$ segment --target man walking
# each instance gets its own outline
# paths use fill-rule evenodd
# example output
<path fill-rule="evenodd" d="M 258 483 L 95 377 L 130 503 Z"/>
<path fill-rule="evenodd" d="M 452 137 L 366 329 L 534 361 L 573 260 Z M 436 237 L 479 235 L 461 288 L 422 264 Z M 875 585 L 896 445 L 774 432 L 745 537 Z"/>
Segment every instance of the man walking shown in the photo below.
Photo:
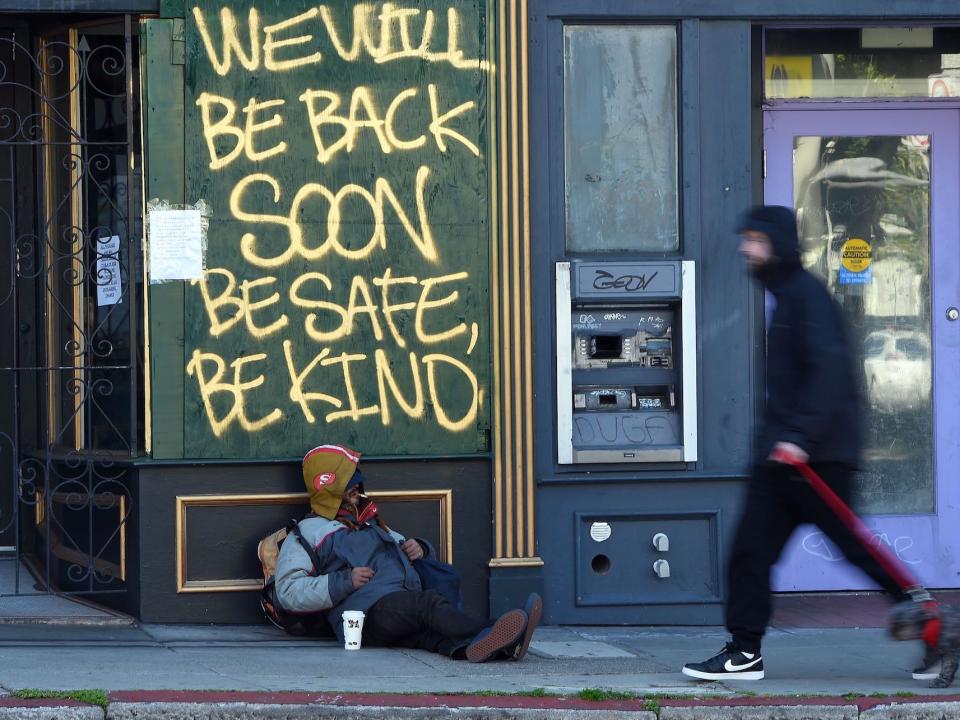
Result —
<path fill-rule="evenodd" d="M 719 654 L 703 662 L 684 665 L 682 673 L 695 678 L 757 680 L 764 678 L 761 642 L 771 616 L 770 573 L 793 531 L 801 524 L 814 523 L 841 549 L 848 561 L 858 567 L 897 601 L 909 599 L 895 581 L 792 468 L 792 463 L 809 463 L 842 500 L 849 502 L 853 472 L 860 458 L 861 430 L 857 384 L 841 312 L 825 287 L 801 266 L 794 213 L 786 207 L 766 206 L 749 209 L 739 222 L 740 250 L 752 275 L 767 289 L 775 302 L 767 333 L 766 408 L 755 437 L 755 455 L 744 511 L 737 530 L 729 562 L 726 626 L 732 637 Z"/>

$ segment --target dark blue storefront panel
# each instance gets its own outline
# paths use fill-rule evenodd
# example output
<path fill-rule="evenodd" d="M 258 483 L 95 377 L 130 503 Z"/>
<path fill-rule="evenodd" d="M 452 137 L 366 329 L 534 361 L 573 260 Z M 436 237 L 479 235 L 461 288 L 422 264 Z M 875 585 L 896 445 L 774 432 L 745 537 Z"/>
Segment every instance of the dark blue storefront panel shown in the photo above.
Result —
<path fill-rule="evenodd" d="M 598 480 L 591 485 L 573 486 L 552 485 L 541 488 L 539 508 L 541 541 L 540 550 L 545 563 L 544 580 L 547 622 L 566 624 L 678 624 L 697 625 L 721 623 L 725 581 L 723 560 L 730 540 L 727 536 L 738 513 L 739 485 L 715 480 L 692 482 L 676 481 L 611 484 Z M 669 550 L 657 551 L 652 541 L 659 532 L 669 536 Z M 653 563 L 662 559 L 670 565 L 670 577 L 657 577 Z M 590 533 L 595 524 L 609 526 L 608 538 Z"/>
<path fill-rule="evenodd" d="M 697 344 L 693 350 L 698 355 L 699 461 L 687 464 L 582 466 L 556 464 L 555 328 L 552 321 L 541 323 L 535 331 L 537 385 L 545 390 L 537 395 L 538 549 L 544 560 L 548 622 L 575 623 L 718 623 L 722 615 L 724 551 L 738 513 L 741 483 L 749 459 L 754 400 L 758 297 L 736 252 L 735 218 L 754 198 L 751 92 L 751 25 L 749 21 L 686 19 L 666 13 L 649 21 L 678 26 L 679 188 L 681 251 L 667 257 L 697 262 Z M 616 3 L 582 3 L 566 17 L 570 4 L 534 2 L 531 18 L 531 72 L 543 81 L 532 83 L 532 152 L 536 304 L 555 313 L 554 263 L 568 259 L 564 246 L 564 156 L 563 27 L 566 22 L 642 22 L 646 18 L 609 16 Z M 651 541 L 659 531 L 670 536 L 670 550 L 659 553 Z M 669 562 L 670 577 L 658 577 L 652 566 L 658 558 Z M 610 537 L 597 541 L 590 529 L 607 523 Z"/>
<path fill-rule="evenodd" d="M 754 365 L 761 349 L 754 344 L 759 337 L 755 309 L 759 303 L 759 294 L 749 277 L 736 250 L 737 238 L 734 229 L 737 215 L 753 201 L 750 56 L 751 52 L 751 28 L 747 22 L 701 22 L 699 26 L 698 107 L 691 108 L 693 128 L 684 140 L 685 158 L 696 152 L 699 157 L 699 198 L 684 196 L 685 203 L 699 207 L 699 321 L 698 325 L 701 413 L 699 432 L 704 470 L 736 472 L 748 464 L 753 411 Z M 684 182 L 685 194 L 691 187 Z M 689 67 L 685 78 L 695 70 Z"/>
<path fill-rule="evenodd" d="M 700 512 L 692 511 L 673 513 L 664 512 L 624 511 L 615 514 L 595 513 L 575 513 L 575 599 L 577 607 L 628 605 L 667 605 L 717 602 L 720 598 L 720 575 L 717 554 L 720 544 L 719 527 L 721 512 L 712 509 Z M 653 538 L 658 538 L 660 545 L 654 543 Z"/>

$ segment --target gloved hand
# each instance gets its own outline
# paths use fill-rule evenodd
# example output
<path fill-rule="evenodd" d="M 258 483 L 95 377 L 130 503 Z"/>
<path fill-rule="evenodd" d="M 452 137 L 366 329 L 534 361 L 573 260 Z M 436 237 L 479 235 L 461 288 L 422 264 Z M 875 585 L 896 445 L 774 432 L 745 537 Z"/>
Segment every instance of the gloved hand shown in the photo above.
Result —
<path fill-rule="evenodd" d="M 775 462 L 794 466 L 807 463 L 809 456 L 802 448 L 793 443 L 780 441 L 776 443 L 768 456 L 768 460 Z"/>

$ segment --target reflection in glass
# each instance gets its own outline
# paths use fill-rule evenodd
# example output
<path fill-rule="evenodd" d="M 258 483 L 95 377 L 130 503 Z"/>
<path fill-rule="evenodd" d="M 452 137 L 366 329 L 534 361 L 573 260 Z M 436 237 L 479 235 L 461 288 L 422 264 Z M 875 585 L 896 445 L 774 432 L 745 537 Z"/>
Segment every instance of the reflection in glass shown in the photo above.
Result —
<path fill-rule="evenodd" d="M 678 246 L 676 30 L 671 26 L 565 26 L 564 31 L 564 97 L 566 249 L 571 252 L 645 251 L 654 252 L 676 251 Z"/>
<path fill-rule="evenodd" d="M 788 28 L 768 29 L 764 36 L 765 96 L 769 98 L 891 97 L 939 97 L 960 95 L 960 27 L 873 28 L 847 27 L 843 28 Z"/>
<path fill-rule="evenodd" d="M 859 509 L 865 513 L 933 513 L 931 372 L 929 280 L 930 260 L 930 136 L 817 137 L 807 136 L 794 139 L 794 190 L 804 267 L 821 277 L 843 309 L 867 410 L 863 472 L 858 474 Z"/>

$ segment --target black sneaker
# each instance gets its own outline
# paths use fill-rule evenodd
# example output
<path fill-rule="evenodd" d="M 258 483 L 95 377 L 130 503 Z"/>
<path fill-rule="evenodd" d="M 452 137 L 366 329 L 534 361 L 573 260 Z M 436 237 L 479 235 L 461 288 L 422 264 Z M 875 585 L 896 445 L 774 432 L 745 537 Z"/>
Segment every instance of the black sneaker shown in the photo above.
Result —
<path fill-rule="evenodd" d="M 916 680 L 931 680 L 937 678 L 941 671 L 941 658 L 939 654 L 928 649 L 926 652 L 922 661 L 912 672 L 912 678 Z"/>
<path fill-rule="evenodd" d="M 741 651 L 732 643 L 727 643 L 720 653 L 703 662 L 687 664 L 682 669 L 682 673 L 693 678 L 708 680 L 759 680 L 765 678 L 761 653 L 746 653 Z"/>

